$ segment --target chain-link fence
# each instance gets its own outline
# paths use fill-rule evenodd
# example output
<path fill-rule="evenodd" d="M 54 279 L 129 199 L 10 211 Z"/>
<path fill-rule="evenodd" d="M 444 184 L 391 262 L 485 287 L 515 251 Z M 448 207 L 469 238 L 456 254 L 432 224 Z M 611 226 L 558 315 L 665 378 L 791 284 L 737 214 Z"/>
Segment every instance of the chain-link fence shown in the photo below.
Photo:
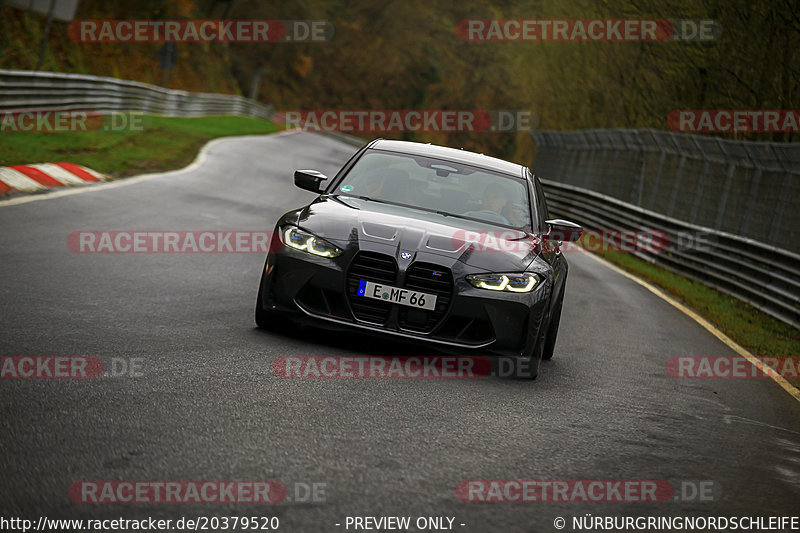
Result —
<path fill-rule="evenodd" d="M 739 298 L 785 322 L 800 328 L 800 188 L 800 143 L 791 144 L 736 142 L 707 137 L 649 130 L 594 130 L 569 133 L 536 131 L 532 134 L 537 147 L 533 168 L 542 179 L 551 215 L 570 219 L 590 229 L 633 231 L 658 240 L 659 247 L 631 252 L 636 256 L 705 283 Z"/>
<path fill-rule="evenodd" d="M 547 179 L 595 191 L 651 211 L 695 225 L 749 238 L 784 249 L 800 253 L 800 143 L 778 143 L 731 141 L 713 137 L 654 130 L 587 130 L 574 132 L 534 131 L 532 136 L 537 148 L 533 167 L 537 174 Z"/>

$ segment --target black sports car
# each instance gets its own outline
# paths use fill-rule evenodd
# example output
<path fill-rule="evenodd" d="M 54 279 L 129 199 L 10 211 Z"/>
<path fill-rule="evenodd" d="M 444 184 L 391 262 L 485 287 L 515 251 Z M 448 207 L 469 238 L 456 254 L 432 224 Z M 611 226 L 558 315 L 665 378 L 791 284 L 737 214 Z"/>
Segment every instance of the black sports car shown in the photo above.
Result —
<path fill-rule="evenodd" d="M 311 322 L 323 327 L 356 329 L 365 332 L 425 342 L 471 354 L 510 356 L 515 374 L 535 379 L 541 359 L 552 358 L 563 300 L 568 265 L 560 250 L 560 240 L 576 240 L 582 231 L 578 225 L 562 220 L 549 220 L 541 185 L 529 168 L 483 155 L 451 148 L 402 141 L 376 140 L 359 150 L 330 181 L 316 170 L 296 170 L 295 185 L 321 195 L 308 205 L 284 214 L 276 225 L 259 288 L 255 316 L 258 327 L 282 327 L 299 322 Z"/>

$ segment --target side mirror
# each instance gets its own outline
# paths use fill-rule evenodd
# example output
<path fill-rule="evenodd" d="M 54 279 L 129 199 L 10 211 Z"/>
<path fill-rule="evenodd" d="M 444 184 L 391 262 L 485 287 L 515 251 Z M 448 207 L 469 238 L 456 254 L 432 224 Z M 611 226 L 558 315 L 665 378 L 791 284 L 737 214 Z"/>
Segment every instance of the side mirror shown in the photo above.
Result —
<path fill-rule="evenodd" d="M 302 189 L 321 194 L 323 186 L 323 182 L 329 178 L 317 170 L 296 170 L 294 174 L 294 182 L 296 186 Z"/>
<path fill-rule="evenodd" d="M 561 219 L 553 219 L 545 221 L 548 227 L 548 234 L 544 237 L 549 240 L 568 241 L 577 241 L 580 237 L 583 230 L 581 226 L 569 221 Z"/>

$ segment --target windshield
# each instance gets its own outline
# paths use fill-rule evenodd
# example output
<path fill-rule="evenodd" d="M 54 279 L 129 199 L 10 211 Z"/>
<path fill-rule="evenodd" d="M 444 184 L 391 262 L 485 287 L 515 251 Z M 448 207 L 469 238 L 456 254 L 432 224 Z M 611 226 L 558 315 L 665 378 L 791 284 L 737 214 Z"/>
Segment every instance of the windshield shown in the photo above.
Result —
<path fill-rule="evenodd" d="M 529 230 L 531 226 L 530 209 L 526 184 L 523 180 L 487 170 L 457 163 L 424 157 L 376 151 L 370 151 L 360 158 L 339 184 L 333 194 L 345 196 L 364 197 L 374 200 L 410 206 L 523 230 Z"/>

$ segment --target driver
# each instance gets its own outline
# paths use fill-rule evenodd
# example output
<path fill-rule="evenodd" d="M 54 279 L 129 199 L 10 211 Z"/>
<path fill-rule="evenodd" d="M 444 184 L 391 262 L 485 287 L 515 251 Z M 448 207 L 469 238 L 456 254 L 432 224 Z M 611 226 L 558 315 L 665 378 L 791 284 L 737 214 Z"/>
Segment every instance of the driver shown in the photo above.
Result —
<path fill-rule="evenodd" d="M 505 224 L 510 224 L 509 217 L 511 209 L 511 204 L 512 200 L 508 192 L 504 187 L 497 185 L 491 185 L 486 187 L 482 203 L 483 208 L 479 213 L 486 214 L 490 214 L 492 220 Z"/>
<path fill-rule="evenodd" d="M 502 187 L 488 186 L 484 194 L 483 203 L 484 210 L 490 211 L 499 215 L 504 216 L 509 203 L 509 200 Z"/>
<path fill-rule="evenodd" d="M 498 185 L 490 185 L 485 188 L 483 198 L 481 202 L 482 210 L 465 212 L 464 215 L 481 219 L 486 221 L 510 225 L 507 215 L 512 201 L 506 189 Z"/>

